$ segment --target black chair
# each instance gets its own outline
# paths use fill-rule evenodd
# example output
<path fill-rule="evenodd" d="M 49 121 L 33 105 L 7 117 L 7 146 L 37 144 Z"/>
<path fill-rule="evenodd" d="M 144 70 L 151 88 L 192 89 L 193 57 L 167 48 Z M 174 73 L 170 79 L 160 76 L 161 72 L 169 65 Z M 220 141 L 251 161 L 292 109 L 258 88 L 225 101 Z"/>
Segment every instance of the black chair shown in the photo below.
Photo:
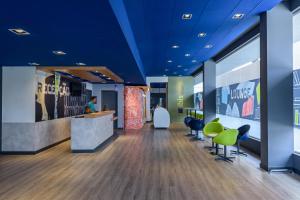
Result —
<path fill-rule="evenodd" d="M 190 127 L 190 124 L 193 119 L 192 117 L 189 116 L 185 117 L 184 122 L 184 123 L 186 126 L 187 127 L 191 129 L 190 130 L 190 133 L 185 135 L 188 136 L 193 136 L 192 131 L 192 130 Z"/>
<path fill-rule="evenodd" d="M 204 140 L 202 136 L 202 138 L 199 137 L 199 132 L 203 130 L 204 126 L 204 122 L 203 120 L 193 119 L 192 119 L 190 123 L 190 127 L 192 131 L 193 129 L 196 133 L 195 138 L 194 136 L 193 140 L 199 140 L 203 141 Z"/>
<path fill-rule="evenodd" d="M 246 124 L 248 125 L 244 125 L 238 128 L 238 132 L 239 132 L 237 139 L 237 150 L 231 150 L 231 154 L 247 156 L 248 155 L 244 152 L 240 151 L 240 143 L 241 141 L 245 141 L 249 139 L 249 135 L 250 125 Z"/>

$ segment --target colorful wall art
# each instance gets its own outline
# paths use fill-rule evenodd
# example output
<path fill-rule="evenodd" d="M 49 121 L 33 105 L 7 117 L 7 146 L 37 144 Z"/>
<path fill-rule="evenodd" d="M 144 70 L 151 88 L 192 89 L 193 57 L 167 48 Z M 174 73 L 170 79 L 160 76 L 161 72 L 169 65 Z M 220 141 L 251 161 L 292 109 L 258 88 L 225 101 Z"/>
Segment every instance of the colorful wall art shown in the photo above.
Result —
<path fill-rule="evenodd" d="M 143 106 L 144 102 L 143 99 L 143 90 L 138 87 L 126 86 L 124 92 L 124 101 L 125 111 L 124 109 L 125 114 L 124 119 L 125 117 L 125 129 L 139 129 L 143 127 Z"/>
<path fill-rule="evenodd" d="M 260 79 L 257 79 L 222 87 L 217 89 L 216 101 L 217 103 L 217 113 L 225 115 L 239 118 L 243 118 L 253 120 L 260 120 Z"/>

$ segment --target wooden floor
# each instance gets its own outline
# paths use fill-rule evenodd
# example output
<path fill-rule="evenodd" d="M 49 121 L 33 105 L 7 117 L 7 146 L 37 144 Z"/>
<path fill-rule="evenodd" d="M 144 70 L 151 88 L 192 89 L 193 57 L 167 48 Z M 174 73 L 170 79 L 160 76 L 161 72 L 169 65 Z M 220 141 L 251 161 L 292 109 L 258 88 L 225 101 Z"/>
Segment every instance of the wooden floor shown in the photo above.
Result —
<path fill-rule="evenodd" d="M 262 199 L 271 200 L 280 199 L 287 200 L 300 199 L 300 176 L 287 174 L 269 174 L 259 169 L 257 160 L 253 158 L 239 158 L 232 164 L 221 161 L 215 161 L 213 156 L 209 154 L 202 146 L 209 144 L 204 142 L 192 142 L 184 135 L 186 130 L 176 124 L 169 130 L 152 130 L 148 125 L 140 131 L 130 131 L 120 137 L 102 151 L 92 154 L 70 154 L 70 143 L 66 142 L 46 151 L 36 155 L 20 156 L 0 156 L 0 200 L 23 199 L 50 200 L 62 199 L 63 200 L 72 199 L 76 200 L 81 199 L 85 200 L 92 199 L 115 200 L 123 199 L 128 200 L 135 199 L 148 200 L 188 200 L 192 199 L 217 200 L 258 200 Z"/>

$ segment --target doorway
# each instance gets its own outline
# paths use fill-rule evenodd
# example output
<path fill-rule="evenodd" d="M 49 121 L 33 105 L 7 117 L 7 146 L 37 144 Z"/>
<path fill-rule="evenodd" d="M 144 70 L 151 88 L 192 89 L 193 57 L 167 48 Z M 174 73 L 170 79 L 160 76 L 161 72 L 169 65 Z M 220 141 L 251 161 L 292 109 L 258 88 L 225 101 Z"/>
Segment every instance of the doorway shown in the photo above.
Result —
<path fill-rule="evenodd" d="M 101 109 L 102 111 L 109 110 L 114 110 L 115 112 L 114 116 L 117 117 L 118 117 L 118 95 L 117 91 L 101 91 Z M 120 119 L 116 118 L 118 119 L 114 121 L 114 128 L 117 128 L 118 120 Z"/>

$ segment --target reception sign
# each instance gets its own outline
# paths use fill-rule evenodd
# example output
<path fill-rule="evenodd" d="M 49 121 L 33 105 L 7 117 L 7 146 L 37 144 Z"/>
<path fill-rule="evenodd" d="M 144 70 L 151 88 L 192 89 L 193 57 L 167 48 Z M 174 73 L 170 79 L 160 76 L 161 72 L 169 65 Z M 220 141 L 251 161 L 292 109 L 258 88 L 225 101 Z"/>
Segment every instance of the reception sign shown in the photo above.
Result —
<path fill-rule="evenodd" d="M 248 119 L 253 120 L 260 120 L 260 83 L 259 79 L 254 79 L 256 80 L 252 80 L 227 86 L 222 87 L 217 89 L 216 101 L 217 103 L 217 113 L 229 116 Z"/>

